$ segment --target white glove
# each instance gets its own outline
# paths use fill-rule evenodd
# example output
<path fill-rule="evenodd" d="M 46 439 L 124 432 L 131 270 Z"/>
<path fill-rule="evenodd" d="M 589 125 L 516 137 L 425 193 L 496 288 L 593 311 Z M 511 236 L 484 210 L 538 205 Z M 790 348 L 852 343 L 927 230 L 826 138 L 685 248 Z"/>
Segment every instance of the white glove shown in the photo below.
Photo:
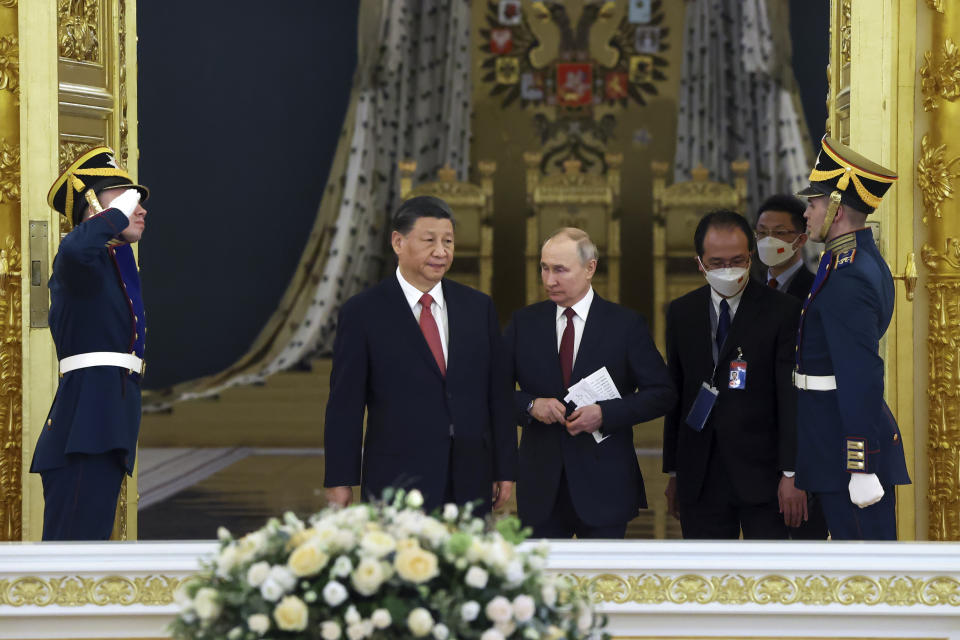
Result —
<path fill-rule="evenodd" d="M 848 487 L 851 501 L 859 507 L 864 508 L 876 503 L 880 501 L 884 494 L 883 488 L 876 474 L 871 474 L 851 473 Z"/>
<path fill-rule="evenodd" d="M 127 189 L 110 203 L 109 207 L 118 209 L 126 215 L 129 219 L 132 215 L 138 204 L 141 198 L 140 192 L 135 189 Z"/>

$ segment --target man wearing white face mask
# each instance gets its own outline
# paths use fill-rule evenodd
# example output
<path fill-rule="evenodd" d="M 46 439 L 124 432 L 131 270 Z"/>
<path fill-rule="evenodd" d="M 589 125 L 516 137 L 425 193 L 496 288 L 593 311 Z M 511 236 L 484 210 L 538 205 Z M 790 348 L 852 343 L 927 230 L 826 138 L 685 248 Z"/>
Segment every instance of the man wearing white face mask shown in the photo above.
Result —
<path fill-rule="evenodd" d="M 680 519 L 684 538 L 753 539 L 786 539 L 788 526 L 797 526 L 807 518 L 805 493 L 795 488 L 793 478 L 796 437 L 796 394 L 790 381 L 800 302 L 750 279 L 749 273 L 754 235 L 746 219 L 733 211 L 715 211 L 702 218 L 694 235 L 698 266 L 709 284 L 671 302 L 667 315 L 666 338 L 668 368 L 681 398 L 665 417 L 663 470 L 671 475 L 666 492 L 670 512 Z"/>
<path fill-rule="evenodd" d="M 807 242 L 805 212 L 806 204 L 792 195 L 776 194 L 765 200 L 758 210 L 756 229 L 758 259 L 768 267 L 763 280 L 767 285 L 801 300 L 805 299 L 813 282 L 814 276 L 806 267 L 803 260 L 802 249 Z"/>

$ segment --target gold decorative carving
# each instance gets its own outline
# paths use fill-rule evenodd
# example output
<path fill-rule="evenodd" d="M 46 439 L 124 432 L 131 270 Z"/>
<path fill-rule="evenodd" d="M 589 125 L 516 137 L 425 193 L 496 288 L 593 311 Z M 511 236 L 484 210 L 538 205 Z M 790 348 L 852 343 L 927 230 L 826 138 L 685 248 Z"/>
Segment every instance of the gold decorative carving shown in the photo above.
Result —
<path fill-rule="evenodd" d="M 18 239 L 9 234 L 0 253 L 0 346 L 0 440 L 0 484 L 4 489 L 0 502 L 0 540 L 19 541 L 22 536 L 21 522 L 22 482 L 22 388 L 21 271 L 21 258 Z"/>
<path fill-rule="evenodd" d="M 19 47 L 17 35 L 5 35 L 0 37 L 0 90 L 8 90 L 18 95 L 19 85 Z"/>
<path fill-rule="evenodd" d="M 9 145 L 4 137 L 0 137 L 0 202 L 20 202 L 20 145 Z"/>
<path fill-rule="evenodd" d="M 864 576 L 839 577 L 820 575 L 794 576 L 772 575 L 753 577 L 738 575 L 706 576 L 690 574 L 675 576 L 648 574 L 629 576 L 604 574 L 595 576 L 568 575 L 580 588 L 591 591 L 597 602 L 619 604 L 659 604 L 667 602 L 675 604 L 728 605 L 767 604 L 790 605 L 822 605 L 953 606 L 960 606 L 960 581 L 950 577 L 919 578 L 904 576 L 876 578 Z"/>
<path fill-rule="evenodd" d="M 17 6 L 18 0 L 0 0 L 0 7 L 9 8 L 14 8 Z"/>
<path fill-rule="evenodd" d="M 917 182 L 921 192 L 926 215 L 922 219 L 925 224 L 928 220 L 928 216 L 932 211 L 936 219 L 942 218 L 942 204 L 947 199 L 952 199 L 954 191 L 952 181 L 955 177 L 960 176 L 960 172 L 953 172 L 953 165 L 960 160 L 960 156 L 956 157 L 949 161 L 945 161 L 946 144 L 934 145 L 929 142 L 929 135 L 924 135 L 921 141 L 921 156 L 917 166 Z"/>
<path fill-rule="evenodd" d="M 109 576 L 101 578 L 91 578 L 75 576 L 48 579 L 39 577 L 26 576 L 10 581 L 0 580 L 0 605 L 18 606 L 50 606 L 73 607 L 88 605 L 104 606 L 113 605 L 129 606 L 133 605 L 162 606 L 171 604 L 174 600 L 174 593 L 183 580 L 162 576 L 127 577 L 123 576 Z"/>
<path fill-rule="evenodd" d="M 66 141 L 61 140 L 59 145 L 58 154 L 58 158 L 59 172 L 61 173 L 67 169 L 71 162 L 87 151 L 102 143 Z"/>
<path fill-rule="evenodd" d="M 118 52 L 119 70 L 119 111 L 120 115 L 119 128 L 119 141 L 117 151 L 120 159 L 120 163 L 124 168 L 128 166 L 129 151 L 127 138 L 129 125 L 127 115 L 126 67 L 126 33 L 125 0 L 118 0 L 119 36 L 119 48 Z"/>
<path fill-rule="evenodd" d="M 57 10 L 58 16 L 58 32 L 59 56 L 77 61 L 97 63 L 101 62 L 101 50 L 99 38 L 100 5 L 98 0 L 58 0 Z"/>
<path fill-rule="evenodd" d="M 944 0 L 926 0 L 926 3 L 929 8 L 936 11 L 940 13 L 944 13 Z"/>
<path fill-rule="evenodd" d="M 960 470 L 957 465 L 960 458 L 960 397 L 957 392 L 960 385 L 960 283 L 953 279 L 941 280 L 939 275 L 931 275 L 927 288 L 929 297 L 928 350 L 928 455 L 929 473 L 928 480 L 929 538 L 933 540 L 960 540 Z M 940 275 L 948 268 L 960 271 L 960 240 L 947 237 L 945 252 L 939 253 L 927 244 L 922 247 L 922 257 L 925 264 Z"/>
<path fill-rule="evenodd" d="M 921 90 L 924 96 L 923 105 L 925 111 L 929 112 L 939 108 L 938 97 L 948 101 L 953 101 L 960 97 L 960 50 L 951 38 L 947 38 L 943 45 L 942 60 L 938 63 L 933 60 L 933 54 L 930 50 L 924 53 L 924 62 L 921 66 L 919 71 L 921 78 Z"/>
<path fill-rule="evenodd" d="M 840 36 L 840 58 L 841 66 L 851 62 L 852 3 L 852 0 L 841 0 L 839 32 Z"/>
<path fill-rule="evenodd" d="M 960 276 L 960 240 L 949 236 L 945 241 L 944 251 L 940 252 L 931 245 L 926 242 L 921 249 L 921 259 L 924 264 L 936 274 L 940 274 L 949 273 L 954 270 Z"/>

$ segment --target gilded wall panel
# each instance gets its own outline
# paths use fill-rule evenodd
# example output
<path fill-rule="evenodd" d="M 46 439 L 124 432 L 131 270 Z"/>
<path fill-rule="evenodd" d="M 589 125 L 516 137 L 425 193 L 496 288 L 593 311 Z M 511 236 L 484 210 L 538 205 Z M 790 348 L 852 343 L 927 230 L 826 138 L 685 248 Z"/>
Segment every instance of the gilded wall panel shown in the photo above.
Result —
<path fill-rule="evenodd" d="M 99 0 L 58 0 L 57 8 L 58 26 L 58 44 L 60 56 L 80 62 L 102 63 L 101 35 L 104 31 L 102 27 L 101 17 L 103 13 Z"/>

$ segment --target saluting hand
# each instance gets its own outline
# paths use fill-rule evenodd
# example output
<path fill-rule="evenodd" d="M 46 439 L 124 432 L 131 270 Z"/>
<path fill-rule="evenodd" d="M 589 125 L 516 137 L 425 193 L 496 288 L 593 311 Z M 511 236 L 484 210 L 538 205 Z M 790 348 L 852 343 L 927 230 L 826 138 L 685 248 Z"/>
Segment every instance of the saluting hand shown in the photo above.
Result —
<path fill-rule="evenodd" d="M 565 420 L 566 406 L 555 398 L 536 398 L 530 410 L 531 417 L 544 424 L 563 423 Z"/>
<path fill-rule="evenodd" d="M 576 409 L 565 422 L 566 429 L 570 435 L 576 435 L 583 432 L 592 433 L 598 430 L 602 425 L 602 411 L 599 405 L 592 404 Z"/>

